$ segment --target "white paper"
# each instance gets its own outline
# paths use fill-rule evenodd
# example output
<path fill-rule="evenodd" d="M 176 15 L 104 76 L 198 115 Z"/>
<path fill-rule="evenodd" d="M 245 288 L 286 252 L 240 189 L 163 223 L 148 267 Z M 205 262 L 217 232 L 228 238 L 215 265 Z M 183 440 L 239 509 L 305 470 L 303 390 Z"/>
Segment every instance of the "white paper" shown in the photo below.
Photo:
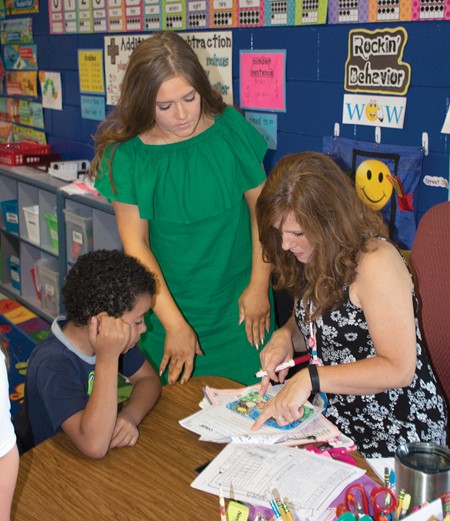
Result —
<path fill-rule="evenodd" d="M 441 521 L 443 518 L 443 513 L 442 502 L 440 498 L 439 498 L 422 508 L 421 508 L 416 512 L 402 519 L 402 521 L 428 521 L 431 519 L 435 518 Z"/>
<path fill-rule="evenodd" d="M 192 487 L 217 495 L 221 486 L 225 497 L 235 500 L 268 507 L 273 489 L 277 489 L 282 499 L 287 503 L 293 514 L 303 521 L 315 521 L 325 512 L 332 501 L 337 498 L 347 485 L 360 477 L 365 473 L 363 469 L 309 452 L 305 450 L 277 445 L 257 445 L 229 444 L 221 452 L 192 483 Z"/>
<path fill-rule="evenodd" d="M 230 390 L 221 390 L 208 388 L 204 389 L 205 394 L 212 403 L 220 405 L 205 407 L 204 399 L 199 406 L 203 409 L 179 421 L 183 427 L 199 435 L 201 441 L 210 441 L 220 443 L 257 443 L 268 444 L 281 443 L 295 445 L 325 440 L 339 435 L 339 430 L 320 413 L 320 409 L 307 402 L 308 406 L 316 410 L 316 414 L 311 416 L 296 427 L 288 430 L 264 425 L 256 432 L 250 431 L 254 421 L 250 419 L 235 413 L 228 408 L 227 404 L 239 399 L 251 390 L 258 390 L 258 386 Z M 268 387 L 267 394 L 274 396 L 281 389 L 282 385 Z"/>
<path fill-rule="evenodd" d="M 371 466 L 374 471 L 383 483 L 385 479 L 384 473 L 385 467 L 389 468 L 389 472 L 394 469 L 395 461 L 395 457 L 387 457 L 381 458 L 366 458 L 367 463 Z"/>

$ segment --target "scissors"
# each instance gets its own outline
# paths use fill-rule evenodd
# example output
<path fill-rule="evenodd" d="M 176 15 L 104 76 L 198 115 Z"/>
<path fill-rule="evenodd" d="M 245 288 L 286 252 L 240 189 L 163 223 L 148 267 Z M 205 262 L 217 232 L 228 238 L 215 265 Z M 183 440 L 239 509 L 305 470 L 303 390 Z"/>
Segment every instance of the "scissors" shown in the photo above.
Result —
<path fill-rule="evenodd" d="M 390 489 L 383 487 L 375 487 L 369 492 L 360 484 L 352 484 L 344 491 L 344 502 L 337 507 L 336 512 L 338 516 L 338 521 L 353 521 L 348 514 L 352 515 L 356 519 L 360 519 L 363 521 L 387 521 L 388 515 L 395 511 L 397 506 L 397 498 L 394 492 Z M 345 506 L 345 511 L 342 510 Z"/>

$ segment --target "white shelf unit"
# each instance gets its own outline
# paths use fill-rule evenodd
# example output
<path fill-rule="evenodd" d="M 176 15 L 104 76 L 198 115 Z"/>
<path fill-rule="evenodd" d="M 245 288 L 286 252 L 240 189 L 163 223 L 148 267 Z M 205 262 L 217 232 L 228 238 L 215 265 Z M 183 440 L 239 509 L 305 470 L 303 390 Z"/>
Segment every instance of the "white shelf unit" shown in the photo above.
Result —
<path fill-rule="evenodd" d="M 50 321 L 58 314 L 64 311 L 60 295 L 65 276 L 74 261 L 68 253 L 67 248 L 70 244 L 64 210 L 92 219 L 92 242 L 82 252 L 99 249 L 122 249 L 112 206 L 107 200 L 100 196 L 90 195 L 71 195 L 61 190 L 66 183 L 30 167 L 11 167 L 0 164 L 0 201 L 18 200 L 18 234 L 6 230 L 2 212 L 0 220 L 1 275 L 0 292 L 18 300 L 37 314 Z M 58 267 L 57 308 L 50 312 L 38 298 L 31 271 L 40 259 L 55 259 Z M 29 236 L 26 218 L 23 208 L 39 206 L 39 242 L 33 237 Z M 14 288 L 8 261 L 12 254 L 20 259 L 20 289 Z M 45 214 L 56 214 L 58 222 L 57 229 L 58 252 L 55 248 L 55 237 L 52 238 Z"/>

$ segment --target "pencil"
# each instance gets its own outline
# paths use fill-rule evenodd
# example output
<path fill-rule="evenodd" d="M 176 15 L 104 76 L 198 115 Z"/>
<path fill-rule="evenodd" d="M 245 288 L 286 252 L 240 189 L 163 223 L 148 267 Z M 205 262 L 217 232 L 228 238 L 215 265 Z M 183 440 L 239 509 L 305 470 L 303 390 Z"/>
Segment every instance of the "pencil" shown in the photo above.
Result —
<path fill-rule="evenodd" d="M 220 515 L 220 520 L 223 521 L 227 521 L 226 517 L 225 502 L 223 494 L 222 486 L 220 484 L 219 489 L 219 495 Z"/>
<path fill-rule="evenodd" d="M 276 521 L 283 521 L 280 510 L 279 509 L 275 500 L 269 500 L 270 506 L 275 516 Z"/>

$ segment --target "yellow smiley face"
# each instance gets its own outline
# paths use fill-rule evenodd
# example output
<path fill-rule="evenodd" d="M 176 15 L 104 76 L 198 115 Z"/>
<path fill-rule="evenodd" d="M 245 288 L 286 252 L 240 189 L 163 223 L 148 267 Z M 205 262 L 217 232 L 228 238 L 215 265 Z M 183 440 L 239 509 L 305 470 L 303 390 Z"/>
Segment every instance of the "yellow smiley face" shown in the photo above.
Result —
<path fill-rule="evenodd" d="M 390 170 L 386 164 L 377 160 L 371 159 L 363 162 L 358 166 L 355 177 L 355 187 L 358 195 L 361 200 L 374 211 L 379 211 L 386 205 L 392 195 L 393 185 L 390 180 L 391 176 Z"/>
<path fill-rule="evenodd" d="M 377 119 L 378 115 L 378 111 L 380 110 L 380 106 L 378 104 L 376 100 L 370 100 L 366 107 L 365 111 L 367 119 L 370 121 L 374 121 Z"/>

